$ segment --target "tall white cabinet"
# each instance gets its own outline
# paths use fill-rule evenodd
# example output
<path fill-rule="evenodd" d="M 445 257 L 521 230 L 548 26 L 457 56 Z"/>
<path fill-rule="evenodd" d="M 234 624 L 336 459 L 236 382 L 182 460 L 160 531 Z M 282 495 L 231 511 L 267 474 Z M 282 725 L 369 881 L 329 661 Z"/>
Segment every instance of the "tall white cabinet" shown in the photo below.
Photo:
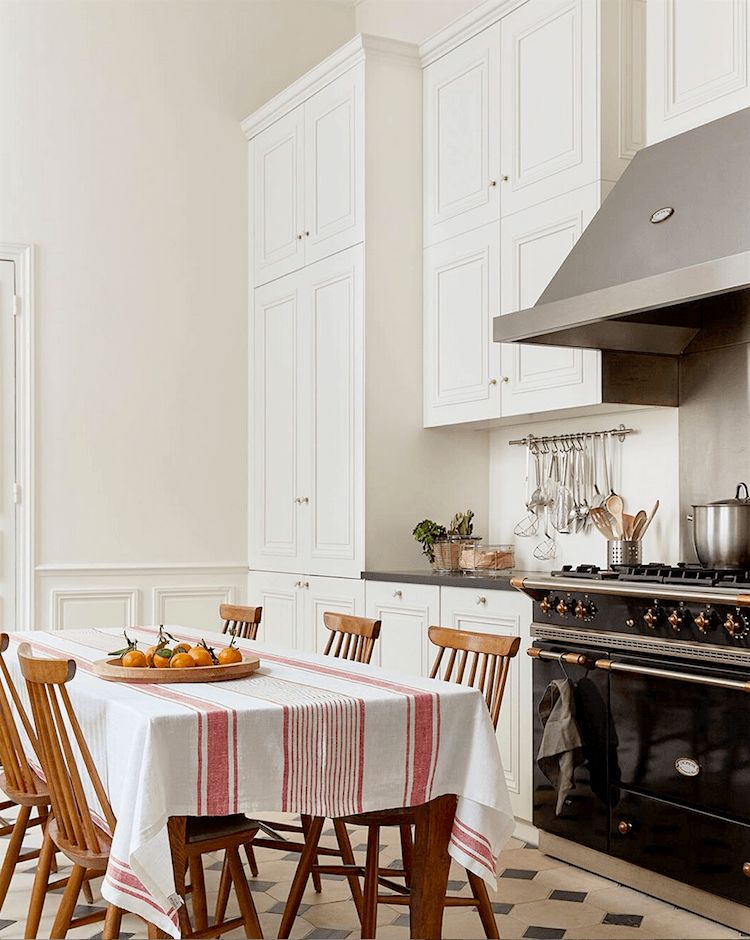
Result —
<path fill-rule="evenodd" d="M 460 29 L 453 49 L 428 50 L 424 72 L 424 138 L 425 160 L 424 233 L 425 359 L 424 423 L 426 427 L 493 420 L 602 403 L 601 355 L 598 351 L 494 345 L 490 323 L 495 315 L 533 305 L 642 141 L 643 55 L 643 0 L 527 0 L 469 38 Z"/>

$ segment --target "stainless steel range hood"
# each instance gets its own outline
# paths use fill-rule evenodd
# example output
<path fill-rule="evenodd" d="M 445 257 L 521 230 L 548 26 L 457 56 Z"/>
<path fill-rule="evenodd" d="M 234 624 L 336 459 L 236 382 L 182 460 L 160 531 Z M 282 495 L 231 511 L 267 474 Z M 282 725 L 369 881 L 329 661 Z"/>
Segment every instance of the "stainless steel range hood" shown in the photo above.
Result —
<path fill-rule="evenodd" d="M 750 108 L 639 151 L 533 308 L 494 318 L 494 339 L 498 342 L 523 342 L 675 356 L 681 356 L 713 314 L 716 304 L 702 304 L 701 300 L 750 287 Z"/>

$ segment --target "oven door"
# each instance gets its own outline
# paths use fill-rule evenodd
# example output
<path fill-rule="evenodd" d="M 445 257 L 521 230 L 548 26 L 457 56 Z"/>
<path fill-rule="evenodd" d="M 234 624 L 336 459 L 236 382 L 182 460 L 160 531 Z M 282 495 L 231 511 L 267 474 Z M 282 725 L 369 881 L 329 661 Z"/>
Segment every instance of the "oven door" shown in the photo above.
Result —
<path fill-rule="evenodd" d="M 609 819 L 607 799 L 609 785 L 608 766 L 610 727 L 608 685 L 608 673 L 593 668 L 594 661 L 608 655 L 602 650 L 554 641 L 540 641 L 533 645 L 542 654 L 533 660 L 534 720 L 534 800 L 533 823 L 540 829 L 600 851 L 607 851 L 609 840 Z M 574 701 L 577 723 L 583 743 L 583 762 L 574 771 L 574 788 L 569 792 L 559 813 L 557 809 L 557 793 L 553 785 L 540 769 L 537 759 L 541 747 L 544 729 L 539 713 L 539 705 L 550 683 L 567 676 L 575 686 Z M 545 657 L 563 653 L 582 654 L 590 665 L 561 664 L 559 660 Z"/>
<path fill-rule="evenodd" d="M 713 664 L 698 665 L 675 658 L 645 658 L 617 653 L 610 658 L 610 699 L 613 722 L 615 763 L 611 770 L 613 787 L 612 806 L 618 804 L 617 777 L 623 788 L 663 799 L 681 802 L 697 809 L 750 820 L 750 694 L 743 689 L 750 676 L 736 668 Z"/>

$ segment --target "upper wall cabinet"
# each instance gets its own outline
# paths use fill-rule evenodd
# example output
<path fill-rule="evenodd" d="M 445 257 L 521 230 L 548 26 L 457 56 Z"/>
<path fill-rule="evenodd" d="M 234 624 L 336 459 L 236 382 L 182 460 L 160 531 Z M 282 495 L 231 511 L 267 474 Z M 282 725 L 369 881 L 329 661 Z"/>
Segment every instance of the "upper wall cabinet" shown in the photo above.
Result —
<path fill-rule="evenodd" d="M 748 59 L 750 44 L 750 13 L 748 0 L 647 0 L 648 120 L 648 142 L 652 143 L 750 106 L 750 77 Z"/>
<path fill-rule="evenodd" d="M 316 95 L 279 119 L 253 138 L 251 146 L 253 182 L 254 285 L 258 286 L 362 241 L 364 229 L 364 191 L 361 181 L 364 169 L 363 86 L 364 65 L 350 69 L 325 87 Z"/>
<path fill-rule="evenodd" d="M 424 92 L 425 177 L 424 182 L 425 220 L 425 244 L 431 244 L 498 219 L 500 215 L 500 188 L 499 184 L 500 146 L 500 26 L 495 24 L 467 41 L 453 52 L 424 70 Z"/>

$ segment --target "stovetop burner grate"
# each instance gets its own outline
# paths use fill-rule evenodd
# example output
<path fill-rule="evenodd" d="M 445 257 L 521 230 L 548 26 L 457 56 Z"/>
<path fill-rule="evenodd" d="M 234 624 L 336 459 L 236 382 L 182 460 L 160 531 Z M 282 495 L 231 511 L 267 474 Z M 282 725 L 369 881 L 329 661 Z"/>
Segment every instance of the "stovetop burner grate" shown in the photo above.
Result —
<path fill-rule="evenodd" d="M 697 564 L 681 563 L 676 566 L 672 566 L 657 562 L 635 565 L 615 565 L 612 570 L 602 569 L 595 565 L 580 565 L 576 567 L 565 565 L 560 570 L 552 571 L 550 576 L 571 578 L 636 582 L 658 583 L 674 585 L 731 587 L 750 590 L 750 571 L 743 569 L 725 569 L 705 568 Z"/>

